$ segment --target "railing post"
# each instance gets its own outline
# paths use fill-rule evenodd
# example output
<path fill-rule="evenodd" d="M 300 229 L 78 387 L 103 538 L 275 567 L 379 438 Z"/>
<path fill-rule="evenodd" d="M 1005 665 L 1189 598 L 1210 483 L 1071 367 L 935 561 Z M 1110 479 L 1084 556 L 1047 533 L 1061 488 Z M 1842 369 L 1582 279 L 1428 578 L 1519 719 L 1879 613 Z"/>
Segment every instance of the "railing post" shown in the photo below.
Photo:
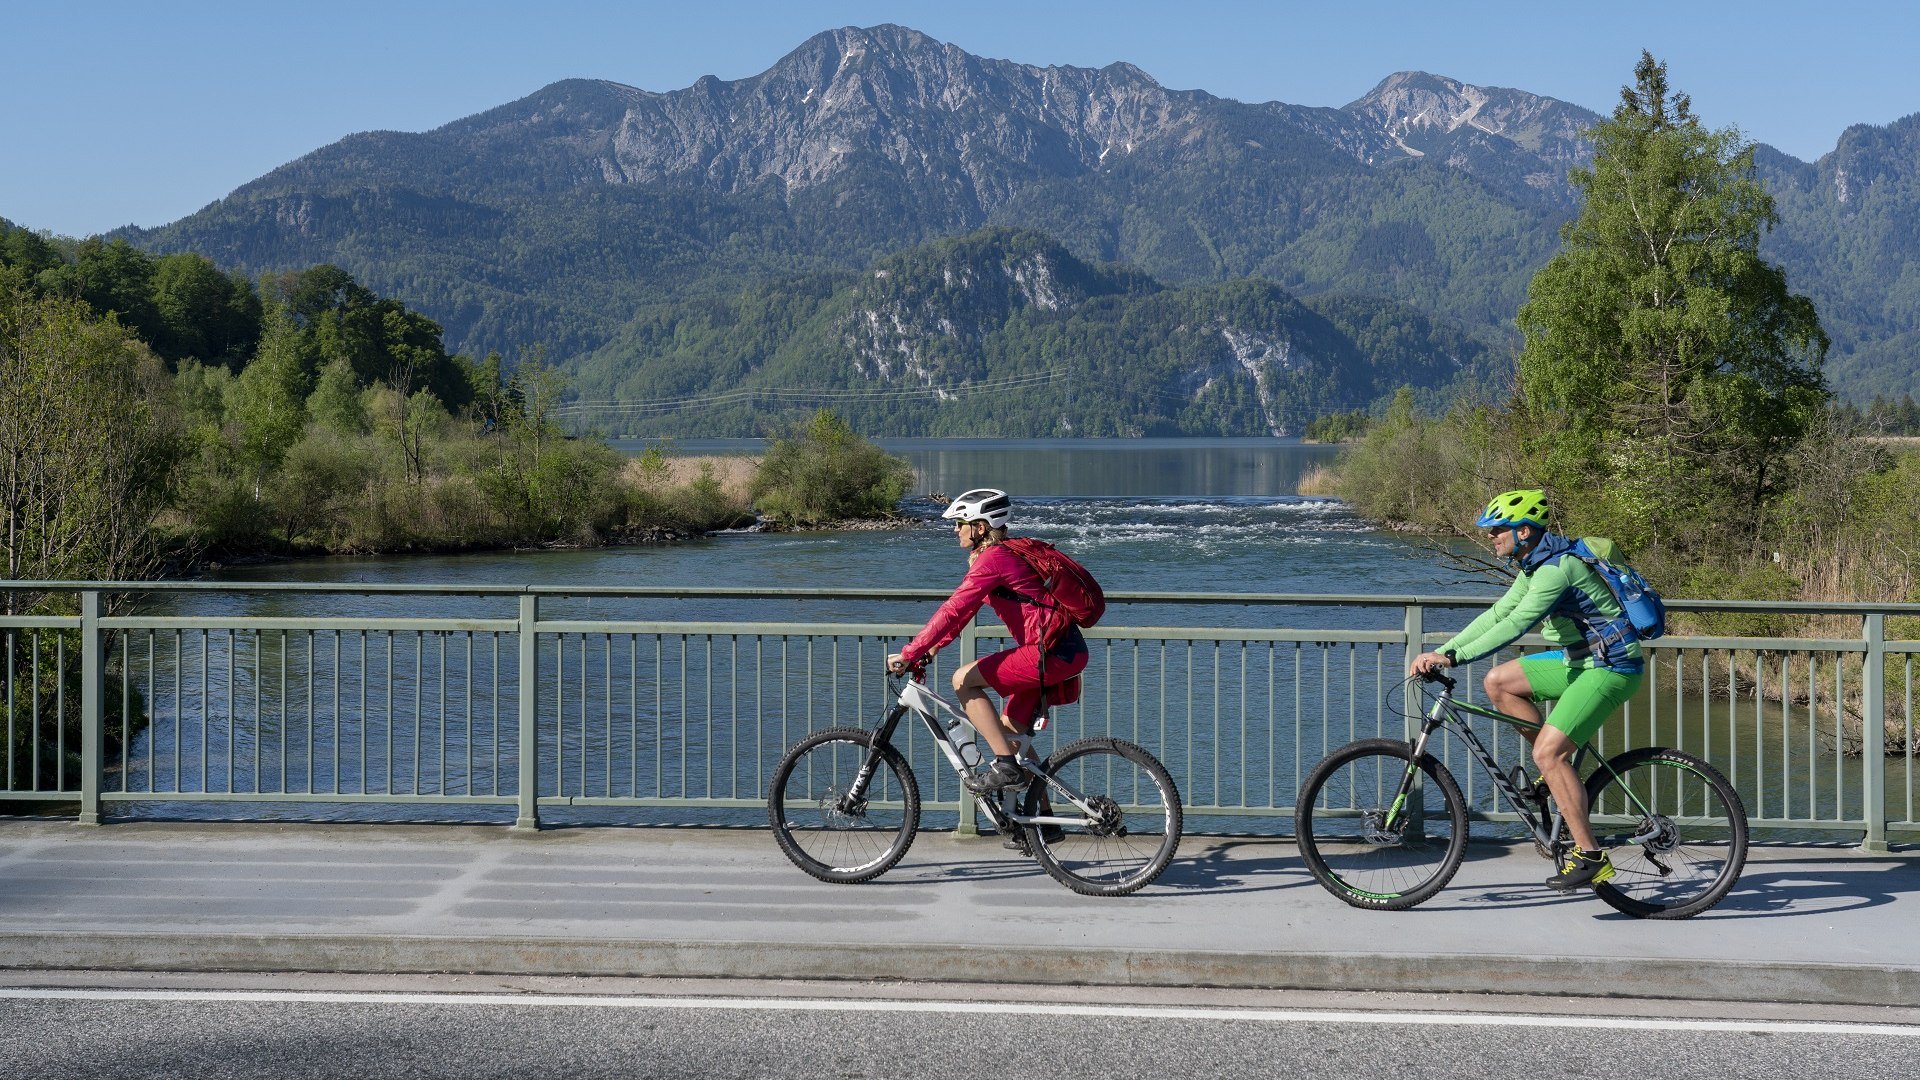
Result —
<path fill-rule="evenodd" d="M 518 646 L 518 814 L 513 828 L 534 831 L 539 829 L 538 804 L 538 734 L 537 721 L 538 657 L 537 640 L 538 594 L 524 594 L 519 597 Z"/>
<path fill-rule="evenodd" d="M 963 788 L 958 792 L 959 806 L 959 815 L 955 832 L 956 837 L 975 837 L 979 835 L 977 823 L 977 808 L 974 798 Z M 958 643 L 960 648 L 958 665 L 963 667 L 977 658 L 977 620 L 969 620 L 960 635 Z M 985 747 L 983 739 L 981 745 Z"/>
<path fill-rule="evenodd" d="M 1410 666 L 1413 659 L 1424 651 L 1424 608 L 1418 604 L 1407 604 L 1404 616 L 1404 630 L 1406 643 L 1405 665 Z M 1417 770 L 1413 773 L 1409 804 L 1409 821 L 1407 836 L 1417 839 L 1424 836 L 1424 775 Z M 1410 743 L 1418 737 L 1422 721 L 1418 709 L 1402 709 L 1407 715 L 1403 719 L 1403 734 Z M 1410 687 L 1406 693 L 1412 697 L 1414 693 Z"/>
<path fill-rule="evenodd" d="M 81 703 L 80 726 L 81 745 L 80 780 L 81 798 L 77 824 L 96 826 L 100 824 L 100 790 L 102 778 L 102 731 L 105 643 L 100 626 L 100 594 L 92 589 L 80 593 L 81 635 Z"/>
<path fill-rule="evenodd" d="M 1864 616 L 1865 656 L 1862 691 L 1863 732 L 1861 744 L 1865 833 L 1860 849 L 1864 852 L 1886 852 L 1888 848 L 1886 835 L 1885 684 L 1885 614 L 1876 613 Z"/>

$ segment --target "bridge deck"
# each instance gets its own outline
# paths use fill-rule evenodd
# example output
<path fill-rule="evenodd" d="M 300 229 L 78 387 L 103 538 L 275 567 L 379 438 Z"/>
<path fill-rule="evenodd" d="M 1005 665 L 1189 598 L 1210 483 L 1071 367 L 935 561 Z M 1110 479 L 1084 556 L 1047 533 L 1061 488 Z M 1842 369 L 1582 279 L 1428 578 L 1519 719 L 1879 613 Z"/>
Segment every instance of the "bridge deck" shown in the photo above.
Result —
<path fill-rule="evenodd" d="M 128 823 L 97 830 L 56 821 L 0 820 L 0 967 L 736 976 L 1397 990 L 1440 990 L 1920 1005 L 1920 860 L 1822 847 L 1757 847 L 1738 890 L 1715 912 L 1685 923 L 1636 923 L 1588 896 L 1558 897 L 1538 884 L 1551 870 L 1527 848 L 1477 844 L 1452 887 L 1412 913 L 1368 913 L 1344 906 L 1312 883 L 1288 840 L 1192 838 L 1160 883 L 1134 898 L 1100 900 L 1073 895 L 996 841 L 923 832 L 900 868 L 861 887 L 818 884 L 787 864 L 763 830 L 576 828 L 529 834 L 467 826 Z"/>

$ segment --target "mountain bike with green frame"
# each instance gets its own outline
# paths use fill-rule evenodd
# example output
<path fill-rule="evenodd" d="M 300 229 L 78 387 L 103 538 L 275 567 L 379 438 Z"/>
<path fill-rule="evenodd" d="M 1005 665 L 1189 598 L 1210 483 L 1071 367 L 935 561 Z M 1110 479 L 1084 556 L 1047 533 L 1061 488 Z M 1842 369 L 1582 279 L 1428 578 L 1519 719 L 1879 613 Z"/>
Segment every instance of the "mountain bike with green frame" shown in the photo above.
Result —
<path fill-rule="evenodd" d="M 1402 911 L 1426 901 L 1447 885 L 1465 859 L 1469 806 L 1452 774 L 1427 748 L 1436 730 L 1449 729 L 1465 743 L 1544 857 L 1559 866 L 1572 844 L 1562 816 L 1541 783 L 1526 787 L 1520 769 L 1503 775 L 1491 751 L 1467 724 L 1468 715 L 1489 718 L 1525 731 L 1542 725 L 1453 698 L 1455 680 L 1438 672 L 1415 678 L 1432 702 L 1412 740 L 1366 739 L 1337 748 L 1310 772 L 1295 803 L 1296 838 L 1307 867 L 1324 887 L 1354 907 Z M 1648 746 L 1601 760 L 1588 744 L 1575 753 L 1575 769 L 1587 772 L 1585 785 L 1593 831 L 1614 862 L 1615 874 L 1593 890 L 1615 909 L 1639 918 L 1682 919 L 1711 909 L 1731 891 L 1745 863 L 1748 827 L 1743 803 L 1725 776 L 1699 757 L 1674 749 Z"/>

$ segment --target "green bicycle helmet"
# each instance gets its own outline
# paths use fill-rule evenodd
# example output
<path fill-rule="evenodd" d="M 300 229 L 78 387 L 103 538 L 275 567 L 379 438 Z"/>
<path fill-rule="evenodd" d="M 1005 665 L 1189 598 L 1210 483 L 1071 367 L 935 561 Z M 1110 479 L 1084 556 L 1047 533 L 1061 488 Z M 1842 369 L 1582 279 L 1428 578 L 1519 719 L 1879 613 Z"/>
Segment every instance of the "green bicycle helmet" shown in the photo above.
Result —
<path fill-rule="evenodd" d="M 1523 489 L 1505 492 L 1494 497 L 1474 525 L 1480 527 L 1533 525 L 1546 528 L 1549 511 L 1544 492 L 1538 489 Z"/>

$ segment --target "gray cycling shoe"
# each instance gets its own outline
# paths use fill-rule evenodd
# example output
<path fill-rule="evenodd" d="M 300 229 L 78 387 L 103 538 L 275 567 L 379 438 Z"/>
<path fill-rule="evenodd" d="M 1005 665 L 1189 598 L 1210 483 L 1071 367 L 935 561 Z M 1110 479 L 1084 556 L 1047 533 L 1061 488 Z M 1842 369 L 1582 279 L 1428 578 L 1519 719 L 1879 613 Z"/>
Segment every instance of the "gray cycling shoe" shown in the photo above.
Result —
<path fill-rule="evenodd" d="M 1028 781 L 1028 774 L 1013 761 L 997 758 L 988 769 L 963 778 L 963 785 L 970 793 L 981 795 L 1022 786 Z"/>

